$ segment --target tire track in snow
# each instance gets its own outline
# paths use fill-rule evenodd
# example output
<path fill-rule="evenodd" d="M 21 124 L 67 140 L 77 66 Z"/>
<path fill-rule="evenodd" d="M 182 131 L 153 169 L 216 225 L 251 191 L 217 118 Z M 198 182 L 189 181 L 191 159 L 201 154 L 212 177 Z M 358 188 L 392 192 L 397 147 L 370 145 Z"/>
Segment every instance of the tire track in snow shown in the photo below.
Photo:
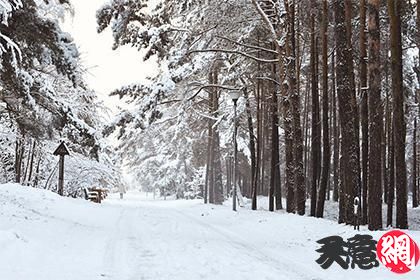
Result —
<path fill-rule="evenodd" d="M 147 205 L 140 205 L 136 207 L 128 208 L 123 206 L 114 230 L 107 240 L 103 264 L 106 272 L 103 279 L 122 280 L 161 279 L 224 279 L 225 273 L 232 273 L 232 271 L 226 271 L 227 267 L 233 266 L 234 280 L 241 276 L 245 279 L 251 279 L 251 274 L 259 273 L 254 269 L 261 268 L 260 279 L 325 279 L 316 272 L 310 269 L 279 255 L 274 256 L 242 239 L 234 232 L 205 222 L 198 218 L 173 207 L 164 208 Z M 205 271 L 189 272 L 185 264 L 190 262 L 202 267 Z"/>
<path fill-rule="evenodd" d="M 121 232 L 122 227 L 121 225 L 125 217 L 126 209 L 122 207 L 118 216 L 116 223 L 114 227 L 114 230 L 107 240 L 105 246 L 104 254 L 103 259 L 103 268 L 104 270 L 101 276 L 108 278 L 109 277 L 113 278 L 116 271 L 116 266 L 115 262 L 116 262 L 117 247 L 120 243 L 122 231 Z"/>
<path fill-rule="evenodd" d="M 192 215 L 183 212 L 177 209 L 173 209 L 176 213 L 189 221 L 193 220 L 196 223 L 203 227 L 207 230 L 211 230 L 225 239 L 234 247 L 250 257 L 255 258 L 264 263 L 270 263 L 272 267 L 274 267 L 281 273 L 287 271 L 300 279 L 305 279 L 320 280 L 325 278 L 325 275 L 320 275 L 320 273 L 300 264 L 292 261 L 280 255 L 273 256 L 269 253 L 262 249 L 254 246 L 245 240 L 241 239 L 238 234 L 231 231 L 205 222 Z M 316 275 L 316 277 L 310 276 L 311 275 Z M 280 268 L 279 265 L 283 265 Z"/>

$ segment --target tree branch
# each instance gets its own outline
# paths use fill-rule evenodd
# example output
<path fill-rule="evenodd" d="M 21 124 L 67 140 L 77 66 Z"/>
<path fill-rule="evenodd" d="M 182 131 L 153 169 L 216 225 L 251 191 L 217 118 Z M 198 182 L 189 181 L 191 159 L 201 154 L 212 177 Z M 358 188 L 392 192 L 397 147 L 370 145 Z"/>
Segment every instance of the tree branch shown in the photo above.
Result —
<path fill-rule="evenodd" d="M 278 81 L 272 78 L 266 77 L 256 77 L 257 80 L 264 80 L 272 82 L 279 86 L 282 86 L 282 84 L 278 82 Z"/>
<path fill-rule="evenodd" d="M 248 48 L 250 48 L 267 52 L 278 55 L 278 52 L 274 50 L 265 48 L 263 47 L 256 46 L 254 45 L 250 45 L 238 42 L 229 38 L 222 36 L 218 35 L 217 38 L 223 39 L 227 41 L 238 45 L 241 46 Z"/>
<path fill-rule="evenodd" d="M 237 54 L 251 59 L 261 63 L 278 63 L 278 59 L 262 59 L 248 54 L 237 50 L 233 50 L 215 49 L 206 49 L 202 50 L 193 50 L 187 53 L 188 55 L 194 53 L 202 53 L 209 52 L 224 53 Z"/>
<path fill-rule="evenodd" d="M 186 100 L 189 101 L 190 101 L 194 99 L 202 91 L 209 88 L 216 88 L 228 90 L 241 90 L 241 88 L 232 87 L 228 86 L 212 84 L 208 84 L 210 85 L 205 85 L 200 87 L 198 91 L 193 95 Z"/>
<path fill-rule="evenodd" d="M 283 47 L 279 44 L 278 39 L 278 35 L 273 26 L 271 23 L 270 19 L 268 17 L 262 9 L 258 3 L 257 0 L 252 0 L 252 2 L 255 7 L 257 11 L 260 15 L 265 23 L 267 28 L 268 28 L 273 39 L 276 45 L 281 49 Z"/>

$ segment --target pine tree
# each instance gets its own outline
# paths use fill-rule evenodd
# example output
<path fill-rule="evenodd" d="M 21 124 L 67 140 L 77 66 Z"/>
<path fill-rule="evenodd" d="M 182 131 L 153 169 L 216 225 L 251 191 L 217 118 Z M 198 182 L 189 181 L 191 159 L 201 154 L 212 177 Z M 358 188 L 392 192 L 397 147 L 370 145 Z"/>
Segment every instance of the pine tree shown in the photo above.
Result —
<path fill-rule="evenodd" d="M 367 81 L 368 77 L 367 72 L 367 57 L 366 34 L 366 0 L 360 0 L 360 37 L 359 42 L 360 46 L 360 80 L 361 94 L 362 96 L 360 113 L 361 113 L 362 146 L 362 156 L 361 160 L 362 168 L 362 196 L 361 200 L 362 206 L 362 217 L 361 224 L 367 224 L 367 217 L 368 209 L 367 205 L 368 183 L 368 157 L 369 137 L 368 133 L 369 129 L 368 114 L 368 93 L 367 88 L 368 86 Z"/>
<path fill-rule="evenodd" d="M 319 101 L 318 78 L 318 40 L 315 35 L 315 12 L 316 10 L 315 1 L 311 1 L 311 15 L 310 19 L 311 33 L 311 60 L 310 64 L 311 68 L 311 93 L 312 107 L 311 124 L 312 122 L 311 131 L 311 167 L 312 171 L 311 182 L 311 208 L 310 215 L 315 216 L 316 212 L 317 196 L 317 192 L 319 184 L 321 165 L 321 137 L 320 114 Z"/>
<path fill-rule="evenodd" d="M 382 130 L 382 123 L 383 115 L 382 111 L 381 92 L 380 57 L 380 35 L 379 18 L 380 0 L 368 0 L 368 6 L 369 22 L 368 26 L 369 34 L 369 92 L 368 96 L 369 110 L 369 145 L 368 195 L 368 224 L 370 230 L 378 230 L 382 228 L 382 191 L 381 156 Z"/>
<path fill-rule="evenodd" d="M 396 196 L 396 208 L 397 212 L 396 225 L 399 228 L 404 229 L 408 228 L 407 213 L 407 172 L 405 162 L 405 147 L 406 127 L 404 111 L 403 77 L 402 56 L 401 23 L 401 7 L 404 1 L 388 0 L 388 12 L 390 19 L 390 33 L 391 55 L 392 86 L 393 108 L 393 132 L 395 156 L 395 174 L 399 174 L 395 176 Z"/>
<path fill-rule="evenodd" d="M 343 1 L 337 1 L 334 3 L 335 23 L 336 49 L 336 54 L 337 64 L 336 68 L 339 115 L 341 127 L 342 141 L 341 147 L 342 149 L 342 163 L 344 164 L 339 166 L 343 174 L 341 202 L 343 213 L 343 222 L 348 223 L 353 223 L 353 211 L 352 207 L 354 198 L 358 195 L 359 179 L 358 134 L 356 130 L 356 125 L 357 107 L 355 94 L 352 79 L 352 50 L 348 47 L 347 40 L 349 31 L 346 27 L 345 23 L 346 19 L 345 14 L 345 6 Z"/>
<path fill-rule="evenodd" d="M 329 114 L 329 104 L 328 71 L 328 1 L 324 0 L 323 2 L 322 23 L 321 33 L 322 43 L 322 93 L 323 91 L 322 100 L 322 127 L 323 131 L 322 138 L 323 145 L 322 162 L 322 170 L 318 201 L 317 206 L 317 210 L 316 217 L 323 217 L 324 207 L 326 196 L 327 187 L 330 175 L 330 169 L 331 153 L 330 149 Z"/>

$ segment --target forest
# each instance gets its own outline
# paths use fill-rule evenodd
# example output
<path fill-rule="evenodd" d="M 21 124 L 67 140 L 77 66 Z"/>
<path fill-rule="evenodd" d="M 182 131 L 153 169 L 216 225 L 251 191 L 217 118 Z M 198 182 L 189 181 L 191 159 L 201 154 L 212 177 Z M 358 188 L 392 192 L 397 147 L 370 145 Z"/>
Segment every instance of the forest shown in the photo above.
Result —
<path fill-rule="evenodd" d="M 60 28 L 61 19 L 72 11 L 70 0 L 0 0 L 0 158 L 0 183 L 11 182 L 56 191 L 57 159 L 51 154 L 61 140 L 65 140 L 72 153 L 67 166 L 65 196 L 80 197 L 82 187 L 97 184 L 111 189 L 123 184 L 122 168 L 127 169 L 144 191 L 185 198 L 199 198 L 210 204 L 222 204 L 237 193 L 238 201 L 249 200 L 253 210 L 261 210 L 260 197 L 268 197 L 268 211 L 284 209 L 288 212 L 322 218 L 327 204 L 337 204 L 337 223 L 351 224 L 355 223 L 354 200 L 360 200 L 360 223 L 374 231 L 388 226 L 404 229 L 409 227 L 409 209 L 419 207 L 420 162 L 418 148 L 418 119 L 420 115 L 419 0 L 184 0 L 180 1 L 112 0 L 100 7 L 96 14 L 97 32 L 112 31 L 114 49 L 126 46 L 137 49 L 140 60 L 157 59 L 158 74 L 140 83 L 134 82 L 108 93 L 129 104 L 108 122 L 102 117 L 107 110 L 84 79 L 86 69 L 81 61 L 78 47 L 71 36 Z"/>

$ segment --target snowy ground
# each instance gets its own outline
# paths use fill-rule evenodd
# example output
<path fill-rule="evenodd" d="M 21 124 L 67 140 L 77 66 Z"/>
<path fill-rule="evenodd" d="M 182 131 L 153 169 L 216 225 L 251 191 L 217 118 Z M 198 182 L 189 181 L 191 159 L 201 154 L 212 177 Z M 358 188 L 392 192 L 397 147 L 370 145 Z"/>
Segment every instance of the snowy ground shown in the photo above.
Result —
<path fill-rule="evenodd" d="M 355 233 L 350 227 L 339 225 L 332 221 L 286 214 L 282 212 L 272 213 L 265 211 L 253 212 L 244 208 L 234 214 L 228 206 L 216 206 L 202 205 L 200 201 L 155 201 L 141 194 L 131 193 L 122 202 L 113 196 L 102 205 L 66 198 L 61 198 L 50 192 L 12 185 L 0 185 L 0 280 L 48 280 L 52 279 L 69 280 L 100 280 L 180 279 L 184 280 L 207 279 L 250 279 L 254 280 L 313 279 L 420 279 L 420 269 L 403 276 L 395 275 L 382 267 L 366 271 L 355 269 L 344 270 L 334 265 L 328 270 L 321 269 L 314 261 L 320 256 L 315 251 L 318 247 L 316 240 L 332 235 L 339 235 L 345 238 L 352 237 Z M 409 231 L 410 235 L 420 244 L 420 231 Z M 383 232 L 375 232 L 374 236 L 377 240 Z"/>
<path fill-rule="evenodd" d="M 410 230 L 420 231 L 420 207 L 413 209 L 412 204 L 411 197 L 409 197 L 408 206 L 409 204 L 408 211 L 408 221 Z M 339 207 L 338 202 L 335 202 L 326 200 L 325 207 L 324 218 L 337 222 L 338 220 Z M 268 197 L 260 196 L 258 198 L 258 206 L 259 210 L 267 210 L 269 207 Z M 383 204 L 382 210 L 383 222 L 383 226 L 386 227 L 387 215 L 387 205 Z M 310 198 L 306 202 L 306 213 L 310 213 Z M 394 204 L 393 211 L 393 223 L 395 226 L 396 216 L 396 208 Z M 248 208 L 251 208 L 251 200 L 249 199 L 245 201 Z M 283 208 L 285 208 L 287 200 L 283 199 Z"/>

